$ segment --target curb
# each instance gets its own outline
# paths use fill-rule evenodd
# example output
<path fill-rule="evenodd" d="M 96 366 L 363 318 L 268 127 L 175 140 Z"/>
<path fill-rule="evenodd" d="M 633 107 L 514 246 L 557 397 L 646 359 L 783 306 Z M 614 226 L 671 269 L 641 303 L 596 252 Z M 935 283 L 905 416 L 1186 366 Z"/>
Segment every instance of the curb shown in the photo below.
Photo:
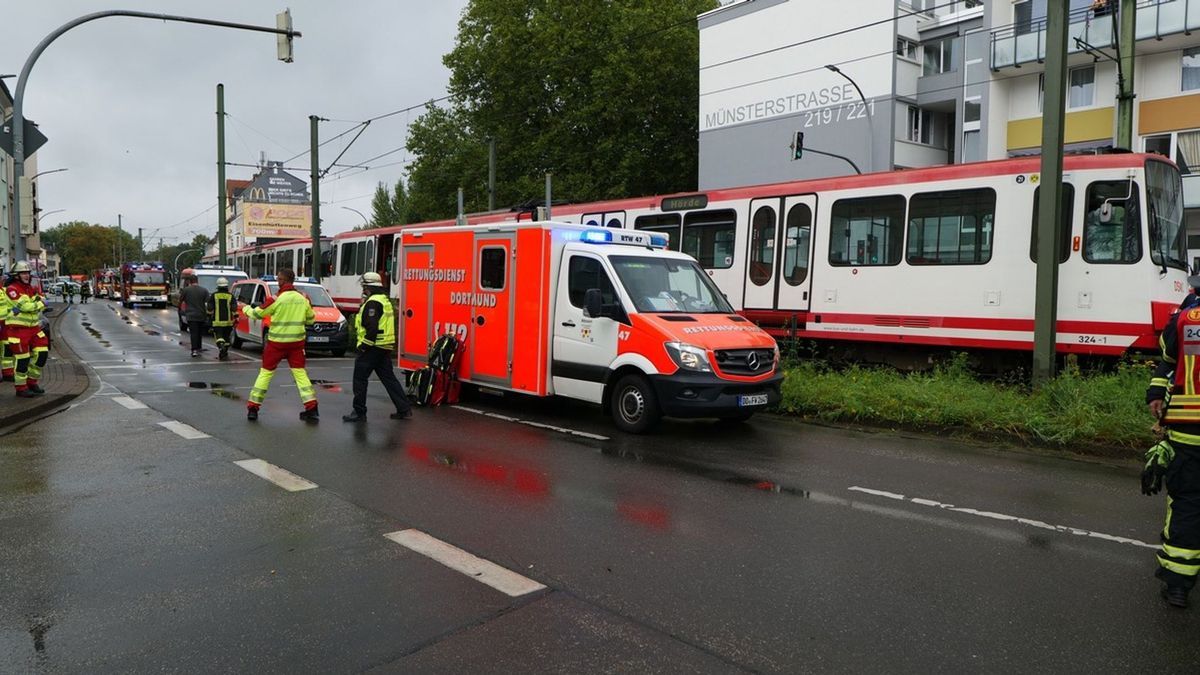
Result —
<path fill-rule="evenodd" d="M 72 368 L 76 377 L 83 380 L 84 385 L 76 391 L 49 396 L 34 406 L 9 414 L 0 414 L 0 435 L 7 433 L 16 425 L 23 426 L 41 419 L 55 412 L 89 390 L 92 384 L 91 379 L 76 353 L 72 350 L 66 340 L 61 337 L 58 328 L 67 311 L 56 312 L 50 322 L 52 351 L 58 352 L 58 359 Z"/>

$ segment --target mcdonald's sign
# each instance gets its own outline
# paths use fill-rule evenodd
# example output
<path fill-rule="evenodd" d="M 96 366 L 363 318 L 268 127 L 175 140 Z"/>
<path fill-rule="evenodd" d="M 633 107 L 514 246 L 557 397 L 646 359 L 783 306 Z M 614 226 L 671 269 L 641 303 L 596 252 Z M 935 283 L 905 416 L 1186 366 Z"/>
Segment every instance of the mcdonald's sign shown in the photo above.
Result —
<path fill-rule="evenodd" d="M 309 233 L 311 226 L 311 206 L 307 204 L 272 204 L 247 201 L 244 206 L 243 217 L 243 237 L 276 237 L 299 238 Z"/>
<path fill-rule="evenodd" d="M 264 203 L 268 202 L 266 190 L 263 187 L 255 186 L 247 189 L 244 199 L 247 202 L 251 202 Z"/>

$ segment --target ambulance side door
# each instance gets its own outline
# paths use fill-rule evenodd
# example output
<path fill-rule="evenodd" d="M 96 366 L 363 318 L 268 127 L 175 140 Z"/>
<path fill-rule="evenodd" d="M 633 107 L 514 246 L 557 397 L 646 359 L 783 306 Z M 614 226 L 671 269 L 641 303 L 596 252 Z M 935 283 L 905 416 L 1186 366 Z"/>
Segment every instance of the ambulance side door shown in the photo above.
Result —
<path fill-rule="evenodd" d="M 587 289 L 600 289 L 603 305 L 620 307 L 620 300 L 601 258 L 591 253 L 568 251 L 560 270 L 559 291 L 555 303 L 554 332 L 551 371 L 553 388 L 556 394 L 597 403 L 601 402 L 609 365 L 616 359 L 618 331 L 625 325 L 616 320 L 606 317 L 584 317 L 584 300 Z"/>

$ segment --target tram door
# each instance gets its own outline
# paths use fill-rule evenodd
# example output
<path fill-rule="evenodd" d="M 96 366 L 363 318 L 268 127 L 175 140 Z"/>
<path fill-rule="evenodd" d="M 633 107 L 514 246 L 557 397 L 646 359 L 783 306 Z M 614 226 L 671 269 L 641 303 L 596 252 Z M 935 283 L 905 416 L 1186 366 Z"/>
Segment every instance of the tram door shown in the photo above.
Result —
<path fill-rule="evenodd" d="M 753 200 L 750 205 L 748 236 L 748 263 L 743 306 L 748 309 L 807 311 L 810 305 L 811 287 L 810 265 L 813 241 L 812 230 L 816 205 L 816 195 L 798 195 Z"/>

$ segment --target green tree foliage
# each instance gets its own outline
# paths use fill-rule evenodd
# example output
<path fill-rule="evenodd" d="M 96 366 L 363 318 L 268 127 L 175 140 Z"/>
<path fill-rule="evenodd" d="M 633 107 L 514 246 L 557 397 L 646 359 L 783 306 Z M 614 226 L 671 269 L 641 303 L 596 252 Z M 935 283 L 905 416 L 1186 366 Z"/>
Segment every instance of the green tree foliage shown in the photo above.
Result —
<path fill-rule="evenodd" d="M 399 179 L 394 187 L 391 200 L 393 219 L 394 217 L 394 224 L 404 225 L 409 223 L 409 212 L 408 195 L 403 180 Z"/>
<path fill-rule="evenodd" d="M 52 247 L 61 258 L 61 274 L 90 274 L 96 270 L 117 263 L 123 249 L 125 261 L 135 261 L 143 258 L 136 236 L 114 227 L 88 223 L 84 221 L 71 221 L 41 232 L 42 246 Z"/>
<path fill-rule="evenodd" d="M 176 244 L 163 246 L 147 252 L 146 259 L 162 262 L 173 274 L 176 270 L 174 266 L 177 260 L 179 271 L 197 264 L 214 240 L 204 235 L 196 235 L 191 242 L 183 242 Z M 227 261 L 230 265 L 233 261 Z"/>
<path fill-rule="evenodd" d="M 378 182 L 372 201 L 372 218 L 369 223 L 358 226 L 352 229 L 358 230 L 404 224 L 409 223 L 409 198 L 403 180 L 397 181 L 393 191 L 389 192 L 387 185 L 382 182 Z"/>
<path fill-rule="evenodd" d="M 497 153 L 497 206 L 506 206 L 542 198 L 545 172 L 553 172 L 555 201 L 584 201 L 694 189 L 697 170 L 698 51 L 697 14 L 717 6 L 716 0 L 643 0 L 583 2 L 572 0 L 472 0 L 460 20 L 456 46 L 443 60 L 452 73 L 448 108 L 431 108 L 411 125 L 408 148 L 417 157 L 409 170 L 409 214 L 413 221 L 449 217 L 456 212 L 456 188 L 464 187 L 468 211 L 482 211 L 487 205 L 487 139 L 495 138 Z"/>

